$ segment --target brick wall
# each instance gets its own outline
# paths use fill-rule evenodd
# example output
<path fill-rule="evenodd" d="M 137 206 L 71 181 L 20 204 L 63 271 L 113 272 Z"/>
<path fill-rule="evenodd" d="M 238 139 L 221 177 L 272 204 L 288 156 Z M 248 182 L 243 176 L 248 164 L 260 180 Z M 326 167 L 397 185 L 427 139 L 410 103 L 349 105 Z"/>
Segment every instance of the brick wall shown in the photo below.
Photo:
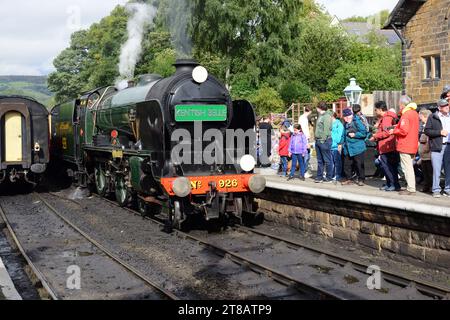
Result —
<path fill-rule="evenodd" d="M 406 93 L 412 96 L 416 103 L 420 104 L 433 103 L 437 101 L 445 84 L 450 84 L 450 0 L 428 0 L 417 12 L 415 16 L 410 20 L 405 29 L 405 38 L 412 41 L 410 49 L 406 49 L 406 55 L 403 67 L 403 72 L 405 79 Z M 424 81 L 424 67 L 422 57 L 427 55 L 440 54 L 441 58 L 441 65 L 442 79 Z"/>

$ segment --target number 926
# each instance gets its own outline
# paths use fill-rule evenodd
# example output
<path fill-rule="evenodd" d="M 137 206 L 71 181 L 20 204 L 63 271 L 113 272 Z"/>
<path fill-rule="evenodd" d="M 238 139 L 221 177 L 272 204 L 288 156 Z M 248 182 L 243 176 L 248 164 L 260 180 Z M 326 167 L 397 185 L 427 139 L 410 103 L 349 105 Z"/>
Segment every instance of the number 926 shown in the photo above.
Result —
<path fill-rule="evenodd" d="M 222 188 L 235 188 L 239 186 L 239 183 L 237 179 L 228 179 L 224 180 L 219 180 L 219 187 Z"/>

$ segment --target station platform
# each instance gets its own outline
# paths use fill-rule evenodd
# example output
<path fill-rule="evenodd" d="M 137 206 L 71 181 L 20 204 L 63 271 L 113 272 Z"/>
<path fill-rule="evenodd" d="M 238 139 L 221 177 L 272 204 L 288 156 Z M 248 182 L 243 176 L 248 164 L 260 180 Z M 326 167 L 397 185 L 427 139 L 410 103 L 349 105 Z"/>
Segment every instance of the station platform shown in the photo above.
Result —
<path fill-rule="evenodd" d="M 22 298 L 16 289 L 0 256 L 0 300 L 22 300 Z"/>
<path fill-rule="evenodd" d="M 278 190 L 292 191 L 308 195 L 324 197 L 341 201 L 348 201 L 357 203 L 390 208 L 397 210 L 403 210 L 408 212 L 439 216 L 443 217 L 450 218 L 450 197 L 434 198 L 429 194 L 418 192 L 412 196 L 402 196 L 395 192 L 386 192 L 378 189 L 383 185 L 381 179 L 368 179 L 365 186 L 361 186 L 353 185 L 343 186 L 339 183 L 316 183 L 311 179 L 307 179 L 303 181 L 296 179 L 289 181 L 286 178 L 275 175 L 265 175 L 261 172 L 267 179 L 267 187 Z"/>

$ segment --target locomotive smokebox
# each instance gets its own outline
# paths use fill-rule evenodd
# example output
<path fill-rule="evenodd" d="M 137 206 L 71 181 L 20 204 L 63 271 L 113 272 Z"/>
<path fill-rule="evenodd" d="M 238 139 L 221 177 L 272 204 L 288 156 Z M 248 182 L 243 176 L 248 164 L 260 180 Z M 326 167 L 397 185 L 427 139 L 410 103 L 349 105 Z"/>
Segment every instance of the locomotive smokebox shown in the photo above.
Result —
<path fill-rule="evenodd" d="M 178 59 L 174 64 L 174 65 L 176 68 L 176 73 L 174 74 L 187 73 L 192 73 L 195 67 L 199 66 L 199 63 L 194 59 Z"/>

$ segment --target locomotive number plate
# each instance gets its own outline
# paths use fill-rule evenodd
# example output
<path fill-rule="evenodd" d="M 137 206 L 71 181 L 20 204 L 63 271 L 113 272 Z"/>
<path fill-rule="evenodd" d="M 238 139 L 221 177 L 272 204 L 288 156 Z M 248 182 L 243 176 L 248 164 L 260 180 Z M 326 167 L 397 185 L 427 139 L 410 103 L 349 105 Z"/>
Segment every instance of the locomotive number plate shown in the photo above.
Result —
<path fill-rule="evenodd" d="M 197 195 L 206 194 L 211 191 L 211 187 L 214 186 L 216 190 L 220 193 L 226 193 L 249 192 L 248 182 L 252 175 L 248 174 L 240 174 L 236 175 L 212 176 L 196 176 L 188 177 L 190 181 L 193 195 Z M 161 183 L 169 195 L 173 196 L 174 194 L 172 187 L 173 187 L 173 183 L 177 178 L 162 178 Z"/>
<path fill-rule="evenodd" d="M 175 120 L 178 122 L 208 121 L 227 121 L 227 105 L 175 105 Z"/>
<path fill-rule="evenodd" d="M 228 179 L 224 180 L 219 180 L 218 183 L 220 188 L 237 188 L 239 185 L 239 183 L 237 179 Z"/>

